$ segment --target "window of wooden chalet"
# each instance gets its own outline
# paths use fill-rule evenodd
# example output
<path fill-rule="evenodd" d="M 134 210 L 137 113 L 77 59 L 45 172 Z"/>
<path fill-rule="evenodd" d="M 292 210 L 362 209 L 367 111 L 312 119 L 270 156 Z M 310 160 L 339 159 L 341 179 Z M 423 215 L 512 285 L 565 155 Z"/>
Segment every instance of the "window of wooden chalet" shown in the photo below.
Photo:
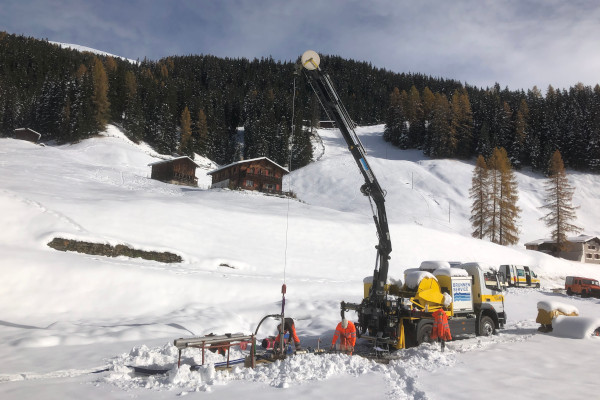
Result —
<path fill-rule="evenodd" d="M 246 180 L 245 182 L 245 186 L 248 187 L 253 187 L 254 184 L 252 180 Z"/>

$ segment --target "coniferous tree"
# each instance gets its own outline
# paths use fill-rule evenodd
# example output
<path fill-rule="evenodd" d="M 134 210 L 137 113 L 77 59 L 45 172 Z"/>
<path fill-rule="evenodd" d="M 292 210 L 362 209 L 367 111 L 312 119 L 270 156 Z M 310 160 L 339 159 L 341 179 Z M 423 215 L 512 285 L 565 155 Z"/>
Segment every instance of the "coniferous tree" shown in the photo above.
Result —
<path fill-rule="evenodd" d="M 423 119 L 423 110 L 420 93 L 414 84 L 410 90 L 407 97 L 407 102 L 405 108 L 405 115 L 407 120 L 409 133 L 408 148 L 421 148 L 424 134 L 424 127 L 422 123 Z"/>
<path fill-rule="evenodd" d="M 514 127 L 515 127 L 513 140 L 511 146 L 511 163 L 518 169 L 522 164 L 527 163 L 527 159 L 525 157 L 525 148 L 529 132 L 529 125 L 528 121 L 529 115 L 529 109 L 526 102 L 523 98 L 520 103 L 519 108 L 515 115 Z"/>
<path fill-rule="evenodd" d="M 477 151 L 485 157 L 489 158 L 492 153 L 492 147 L 490 141 L 489 125 L 487 122 L 483 122 L 480 130 L 478 142 L 476 148 Z"/>
<path fill-rule="evenodd" d="M 399 145 L 402 128 L 404 124 L 404 116 L 402 110 L 402 103 L 399 89 L 396 86 L 389 97 L 389 104 L 387 112 L 383 137 L 387 141 L 397 146 Z"/>
<path fill-rule="evenodd" d="M 471 215 L 470 220 L 473 228 L 472 237 L 483 239 L 488 233 L 489 210 L 490 206 L 489 202 L 490 198 L 489 193 L 489 181 L 487 165 L 483 156 L 479 155 L 473 172 L 472 183 L 469 193 L 472 200 Z"/>
<path fill-rule="evenodd" d="M 506 151 L 504 148 L 500 148 L 501 156 L 503 161 L 502 165 L 501 182 L 500 210 L 499 231 L 499 244 L 504 245 L 509 245 L 518 243 L 519 237 L 519 220 L 521 209 L 517 206 L 518 198 L 518 183 Z"/>
<path fill-rule="evenodd" d="M 518 221 L 521 209 L 517 206 L 518 196 L 516 178 L 512 170 L 505 148 L 495 148 L 488 162 L 489 173 L 490 205 L 490 213 L 488 234 L 491 241 L 502 245 L 513 244 L 518 241 Z"/>
<path fill-rule="evenodd" d="M 108 78 L 101 60 L 97 58 L 94 58 L 92 70 L 93 93 L 92 98 L 92 102 L 94 106 L 94 115 L 97 131 L 101 131 L 105 129 L 106 125 L 109 121 L 110 115 L 110 104 L 108 100 Z"/>
<path fill-rule="evenodd" d="M 451 102 L 451 126 L 452 136 L 456 138 L 456 148 L 455 155 L 461 158 L 468 158 L 471 156 L 473 131 L 473 116 L 467 92 L 464 89 L 460 91 L 455 89 Z"/>
<path fill-rule="evenodd" d="M 600 85 L 596 84 L 593 90 L 592 103 L 590 107 L 591 111 L 590 120 L 590 134 L 586 150 L 587 150 L 587 164 L 590 169 L 595 172 L 600 171 Z"/>
<path fill-rule="evenodd" d="M 423 91 L 422 100 L 422 120 L 421 124 L 422 126 L 423 136 L 420 145 L 426 155 L 428 155 L 430 151 L 431 145 L 431 122 L 433 118 L 433 111 L 435 104 L 435 96 L 431 90 L 426 86 Z"/>
<path fill-rule="evenodd" d="M 440 93 L 436 93 L 434 107 L 432 111 L 432 118 L 430 128 L 430 134 L 429 155 L 436 158 L 447 157 L 454 157 L 457 146 L 457 141 L 455 133 L 450 127 L 451 119 L 451 112 L 449 103 L 447 97 Z"/>
<path fill-rule="evenodd" d="M 203 108 L 198 111 L 197 119 L 194 132 L 193 131 L 194 143 L 194 151 L 199 154 L 205 156 L 210 152 L 210 142 L 208 129 L 207 118 Z"/>
<path fill-rule="evenodd" d="M 576 208 L 572 204 L 572 199 L 575 188 L 569 182 L 560 152 L 556 150 L 549 162 L 548 177 L 545 186 L 546 194 L 545 203 L 541 208 L 548 212 L 541 218 L 551 230 L 551 239 L 556 243 L 555 254 L 565 249 L 567 241 L 567 232 L 578 233 L 582 229 L 572 223 L 576 218 Z"/>
<path fill-rule="evenodd" d="M 191 116 L 188 107 L 186 106 L 181 114 L 180 125 L 181 132 L 180 136 L 179 153 L 189 156 L 193 159 L 192 135 L 191 120 Z"/>
<path fill-rule="evenodd" d="M 124 97 L 123 127 L 127 136 L 135 142 L 138 143 L 143 139 L 144 131 L 144 116 L 138 93 L 137 80 L 133 72 L 127 71 L 124 77 Z"/>

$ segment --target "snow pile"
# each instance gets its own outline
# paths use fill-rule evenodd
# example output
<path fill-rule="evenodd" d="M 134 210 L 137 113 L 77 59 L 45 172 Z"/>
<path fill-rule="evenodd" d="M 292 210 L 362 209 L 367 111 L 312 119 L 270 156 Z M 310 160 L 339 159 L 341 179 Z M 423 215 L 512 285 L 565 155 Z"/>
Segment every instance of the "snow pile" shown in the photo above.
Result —
<path fill-rule="evenodd" d="M 579 311 L 576 307 L 572 305 L 559 302 L 555 301 L 545 300 L 537 303 L 537 308 L 545 311 L 550 312 L 556 310 L 561 312 L 567 315 L 574 314 L 579 315 Z"/>
<path fill-rule="evenodd" d="M 450 268 L 450 263 L 446 261 L 423 261 L 418 269 L 423 270 L 430 271 L 435 270 L 441 268 Z"/>
<path fill-rule="evenodd" d="M 407 272 L 405 276 L 405 282 L 406 286 L 410 289 L 416 289 L 424 278 L 431 278 L 437 281 L 437 279 L 432 273 L 425 271 L 413 270 Z"/>
<path fill-rule="evenodd" d="M 271 387 L 284 389 L 318 381 L 344 376 L 355 378 L 369 374 L 381 375 L 389 386 L 389 397 L 396 399 L 409 399 L 423 397 L 424 393 L 418 389 L 416 383 L 421 373 L 455 365 L 454 352 L 450 351 L 442 353 L 436 345 L 426 344 L 418 348 L 406 350 L 400 359 L 392 360 L 388 365 L 379 363 L 362 357 L 339 354 L 325 354 L 321 355 L 301 354 L 271 363 L 259 364 L 253 369 L 236 366 L 229 371 L 215 370 L 214 363 L 225 361 L 225 357 L 206 351 L 206 363 L 201 366 L 201 350 L 189 348 L 184 351 L 181 367 L 177 367 L 177 348 L 170 344 L 151 349 L 145 346 L 133 349 L 128 353 L 114 359 L 108 376 L 100 378 L 100 382 L 109 383 L 125 390 L 141 388 L 163 391 L 179 390 L 181 395 L 198 391 L 211 392 L 214 386 L 222 386 L 235 381 L 262 383 Z M 168 369 L 167 373 L 149 376 L 136 376 L 131 366 L 143 366 L 149 369 Z M 231 360 L 244 355 L 241 351 L 232 349 Z"/>
<path fill-rule="evenodd" d="M 436 269 L 433 273 L 434 276 L 440 276 L 459 277 L 464 277 L 469 276 L 466 270 L 465 270 L 461 268 L 453 268 L 447 267 L 449 268 L 440 268 Z"/>
<path fill-rule="evenodd" d="M 600 334 L 600 318 L 558 316 L 552 321 L 553 335 L 561 337 L 579 339 L 589 338 L 593 336 L 597 338 Z"/>

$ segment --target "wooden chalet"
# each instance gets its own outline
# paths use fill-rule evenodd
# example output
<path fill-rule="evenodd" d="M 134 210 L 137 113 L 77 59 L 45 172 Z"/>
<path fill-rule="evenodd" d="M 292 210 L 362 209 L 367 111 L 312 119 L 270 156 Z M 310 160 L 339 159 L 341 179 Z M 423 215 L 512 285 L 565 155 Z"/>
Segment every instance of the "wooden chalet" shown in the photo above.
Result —
<path fill-rule="evenodd" d="M 253 190 L 270 193 L 282 194 L 282 179 L 285 174 L 290 173 L 287 169 L 279 165 L 266 157 L 245 160 L 233 163 L 209 172 L 208 175 L 212 175 L 212 188 L 223 188 Z"/>
<path fill-rule="evenodd" d="M 14 132 L 14 138 L 16 139 L 29 141 L 35 143 L 37 143 L 41 137 L 41 134 L 29 128 L 17 128 Z"/>
<path fill-rule="evenodd" d="M 148 164 L 152 168 L 151 175 L 151 179 L 153 179 L 168 183 L 192 186 L 197 186 L 198 182 L 195 174 L 196 170 L 200 166 L 187 156 L 184 156 L 168 160 L 160 161 Z"/>
<path fill-rule="evenodd" d="M 556 253 L 556 245 L 555 241 L 548 239 L 541 239 L 526 243 L 525 244 L 526 249 L 538 251 L 557 256 L 564 259 L 586 263 L 600 264 L 600 239 L 597 237 L 585 235 L 579 235 L 579 236 L 567 238 L 566 249 L 563 251 Z"/>

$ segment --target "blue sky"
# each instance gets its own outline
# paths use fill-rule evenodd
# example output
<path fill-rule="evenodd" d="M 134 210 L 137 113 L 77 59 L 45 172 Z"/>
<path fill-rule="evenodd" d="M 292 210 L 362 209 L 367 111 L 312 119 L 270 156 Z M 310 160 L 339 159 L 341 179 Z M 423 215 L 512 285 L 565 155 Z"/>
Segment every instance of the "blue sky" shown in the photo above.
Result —
<path fill-rule="evenodd" d="M 294 60 L 307 49 L 352 59 L 371 62 L 374 66 L 397 72 L 411 72 L 458 80 L 480 87 L 492 86 L 496 82 L 511 89 L 528 89 L 536 85 L 544 92 L 550 84 L 556 88 L 567 88 L 579 82 L 593 86 L 600 81 L 600 2 L 593 0 L 472 0 L 320 0 L 105 0 L 1 0 L 0 5 L 0 30 L 53 41 L 83 45 L 131 59 L 157 59 L 171 55 L 210 54 L 222 57 L 273 58 L 284 61 Z"/>

